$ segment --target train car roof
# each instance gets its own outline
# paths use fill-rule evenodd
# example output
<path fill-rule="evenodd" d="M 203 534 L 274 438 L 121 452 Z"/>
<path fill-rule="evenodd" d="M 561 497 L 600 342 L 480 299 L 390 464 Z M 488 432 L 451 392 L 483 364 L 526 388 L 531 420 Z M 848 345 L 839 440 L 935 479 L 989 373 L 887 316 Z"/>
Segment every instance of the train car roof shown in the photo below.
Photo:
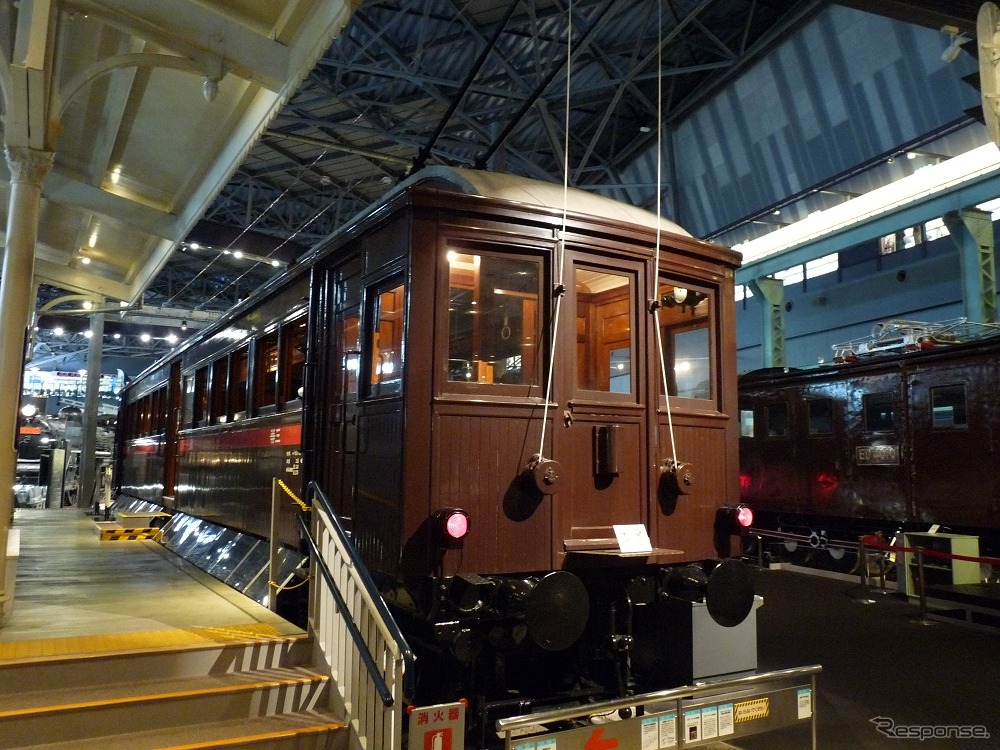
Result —
<path fill-rule="evenodd" d="M 291 273 L 299 273 L 318 259 L 335 238 L 346 235 L 401 194 L 417 186 L 559 211 L 565 208 L 573 214 L 584 215 L 655 230 L 658 225 L 661 231 L 688 238 L 706 246 L 714 244 L 699 240 L 674 222 L 644 209 L 584 190 L 510 174 L 444 166 L 429 166 L 405 179 L 384 194 L 380 200 L 360 212 L 331 234 L 317 242 L 297 260 L 296 264 L 285 273 L 268 281 L 243 302 L 238 304 L 222 319 L 229 319 L 268 294 Z M 217 321 L 200 331 L 179 347 L 145 369 L 133 379 L 134 384 L 141 382 L 165 360 L 172 358 L 198 340 L 204 340 L 218 332 L 226 323 Z M 739 252 L 726 249 L 738 265 Z"/>
<path fill-rule="evenodd" d="M 404 181 L 387 195 L 387 199 L 396 193 L 419 184 L 453 190 L 461 193 L 543 207 L 561 211 L 565 207 L 570 211 L 656 229 L 658 221 L 661 230 L 688 237 L 693 236 L 676 223 L 647 210 L 588 191 L 510 174 L 441 166 L 433 166 L 424 169 Z"/>

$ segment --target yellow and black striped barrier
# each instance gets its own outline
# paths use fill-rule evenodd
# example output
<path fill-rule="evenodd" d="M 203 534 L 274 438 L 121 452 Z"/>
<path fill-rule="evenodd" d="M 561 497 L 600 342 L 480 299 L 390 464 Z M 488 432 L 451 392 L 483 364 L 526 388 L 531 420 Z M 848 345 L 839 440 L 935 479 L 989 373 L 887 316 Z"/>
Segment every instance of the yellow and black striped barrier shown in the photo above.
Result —
<path fill-rule="evenodd" d="M 100 529 L 100 541 L 138 540 L 155 539 L 162 533 L 162 529 L 146 527 L 147 528 L 104 528 Z"/>

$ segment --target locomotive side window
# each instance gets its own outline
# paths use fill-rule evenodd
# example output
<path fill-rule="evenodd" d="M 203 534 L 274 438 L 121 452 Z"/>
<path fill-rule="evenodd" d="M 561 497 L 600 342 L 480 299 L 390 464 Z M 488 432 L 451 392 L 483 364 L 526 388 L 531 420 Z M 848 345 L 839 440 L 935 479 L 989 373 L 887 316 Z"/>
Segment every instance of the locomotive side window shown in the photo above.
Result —
<path fill-rule="evenodd" d="M 577 266 L 575 273 L 576 305 L 576 380 L 578 389 L 613 393 L 628 394 L 633 391 L 634 384 L 632 376 L 634 326 L 632 322 L 633 278 L 626 275 Z"/>
<path fill-rule="evenodd" d="M 789 434 L 789 420 L 787 404 L 783 403 L 774 403 L 767 406 L 766 414 L 767 424 L 767 433 L 768 437 L 787 437 Z"/>
<path fill-rule="evenodd" d="M 378 288 L 369 300 L 369 343 L 371 355 L 370 367 L 369 396 L 375 397 L 401 393 L 402 385 L 404 314 L 405 287 L 402 283 L 391 282 Z"/>
<path fill-rule="evenodd" d="M 895 429 L 895 410 L 892 393 L 876 393 L 863 395 L 863 404 L 865 429 L 869 431 L 886 431 Z"/>
<path fill-rule="evenodd" d="M 930 392 L 931 406 L 933 420 L 932 424 L 934 428 L 942 428 L 967 426 L 965 384 L 931 387 Z"/>
<path fill-rule="evenodd" d="M 745 437 L 750 438 L 754 437 L 754 412 L 752 408 L 748 409 L 740 409 L 740 437 Z"/>
<path fill-rule="evenodd" d="M 708 294 L 672 284 L 660 283 L 659 293 L 662 304 L 657 312 L 663 345 L 669 395 L 684 398 L 711 399 L 712 367 L 710 332 L 711 299 Z M 662 395 L 663 385 L 661 379 L 660 390 Z"/>
<path fill-rule="evenodd" d="M 808 430 L 810 436 L 833 434 L 833 402 L 829 399 L 815 399 L 808 401 Z"/>
<path fill-rule="evenodd" d="M 449 275 L 449 320 L 448 381 L 465 383 L 527 385 L 537 385 L 539 381 L 537 355 L 539 320 L 539 264 L 536 260 L 480 254 L 461 253 L 453 250 L 448 253 Z"/>

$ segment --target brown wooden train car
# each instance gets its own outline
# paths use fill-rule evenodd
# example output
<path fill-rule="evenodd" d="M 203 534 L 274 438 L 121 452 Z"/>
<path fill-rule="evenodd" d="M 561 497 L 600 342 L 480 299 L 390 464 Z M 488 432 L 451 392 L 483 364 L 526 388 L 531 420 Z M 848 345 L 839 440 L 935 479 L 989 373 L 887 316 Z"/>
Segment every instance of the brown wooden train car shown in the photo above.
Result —
<path fill-rule="evenodd" d="M 697 597 L 686 584 L 710 574 L 710 611 L 723 628 L 739 625 L 752 609 L 753 595 L 748 577 L 734 565 L 715 566 L 718 510 L 738 503 L 738 471 L 733 276 L 739 257 L 644 211 L 603 198 L 507 175 L 435 168 L 409 180 L 275 282 L 132 384 L 125 396 L 120 492 L 259 536 L 268 536 L 271 478 L 280 476 L 297 491 L 307 479 L 324 488 L 418 653 L 425 653 L 424 699 L 449 699 L 457 695 L 554 701 L 594 684 L 608 694 L 688 679 L 667 668 L 673 601 Z M 290 515 L 278 523 L 282 543 L 296 545 Z"/>

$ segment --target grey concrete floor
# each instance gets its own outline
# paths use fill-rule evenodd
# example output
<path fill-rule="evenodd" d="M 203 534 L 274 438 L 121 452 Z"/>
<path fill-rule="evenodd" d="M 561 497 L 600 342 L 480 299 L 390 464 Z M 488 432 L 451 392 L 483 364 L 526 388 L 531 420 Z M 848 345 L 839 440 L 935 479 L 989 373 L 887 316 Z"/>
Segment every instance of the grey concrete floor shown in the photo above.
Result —
<path fill-rule="evenodd" d="M 759 670 L 768 670 L 820 663 L 825 670 L 817 678 L 818 747 L 827 750 L 867 750 L 876 748 L 938 750 L 986 750 L 1000 747 L 1000 633 L 951 622 L 919 623 L 919 607 L 893 595 L 879 595 L 875 604 L 857 603 L 858 583 L 777 570 L 756 572 L 757 589 L 765 604 L 758 612 Z M 742 750 L 797 750 L 810 747 L 808 734 L 794 730 L 740 741 Z M 886 736 L 872 720 L 879 717 L 882 727 L 905 727 L 907 732 L 923 731 L 939 735 L 924 740 Z M 962 738 L 956 734 L 975 731 L 989 734 L 989 738 Z M 983 730 L 959 729 L 980 726 Z"/>

